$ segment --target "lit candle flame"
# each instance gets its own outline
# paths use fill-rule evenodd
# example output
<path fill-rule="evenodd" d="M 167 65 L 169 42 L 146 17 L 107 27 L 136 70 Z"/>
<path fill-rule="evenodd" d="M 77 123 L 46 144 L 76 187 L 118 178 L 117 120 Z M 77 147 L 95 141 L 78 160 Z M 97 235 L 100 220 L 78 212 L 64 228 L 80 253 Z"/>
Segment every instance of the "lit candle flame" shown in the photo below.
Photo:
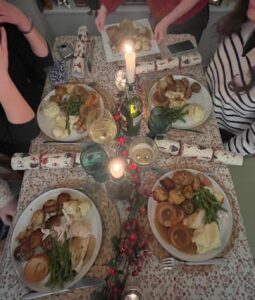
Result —
<path fill-rule="evenodd" d="M 130 53 L 134 52 L 133 47 L 129 44 L 125 44 L 125 50 L 126 54 L 132 54 Z"/>
<path fill-rule="evenodd" d="M 109 170 L 113 178 L 118 179 L 122 178 L 124 176 L 125 170 L 125 164 L 123 160 L 118 158 L 114 158 L 116 159 L 112 159 L 109 164 Z"/>

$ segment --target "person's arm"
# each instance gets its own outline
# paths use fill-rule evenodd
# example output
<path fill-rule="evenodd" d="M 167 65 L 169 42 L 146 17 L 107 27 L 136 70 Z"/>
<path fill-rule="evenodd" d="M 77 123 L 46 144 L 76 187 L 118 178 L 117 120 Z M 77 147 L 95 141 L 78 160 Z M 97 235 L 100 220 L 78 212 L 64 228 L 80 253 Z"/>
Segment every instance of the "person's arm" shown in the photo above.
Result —
<path fill-rule="evenodd" d="M 1 36 L 0 45 L 0 87 L 1 85 L 0 92 L 0 102 L 5 112 L 7 118 L 10 123 L 15 124 L 19 124 L 26 123 L 30 121 L 35 117 L 34 112 L 19 92 L 14 84 L 11 79 L 8 73 L 8 54 L 6 33 L 5 29 L 2 27 L 0 32 Z"/>
<path fill-rule="evenodd" d="M 12 220 L 15 215 L 16 211 L 17 204 L 13 196 L 7 183 L 7 182 L 4 181 L 0 179 L 0 217 L 5 224 L 7 225 L 11 225 Z"/>
<path fill-rule="evenodd" d="M 49 49 L 46 41 L 33 25 L 30 19 L 26 16 L 25 16 L 23 12 L 13 5 L 5 1 L 0 1 L 0 23 L 7 23 L 12 24 L 17 26 L 18 28 L 24 35 L 30 45 L 33 52 L 36 56 L 41 57 L 46 57 L 49 53 Z"/>
<path fill-rule="evenodd" d="M 107 14 L 109 14 L 115 11 L 119 5 L 120 6 L 122 4 L 123 0 L 100 0 L 101 4 L 97 17 L 95 21 L 96 26 L 99 32 L 100 32 L 104 29 L 105 21 Z"/>
<path fill-rule="evenodd" d="M 155 38 L 157 41 L 159 43 L 163 41 L 167 33 L 167 28 L 177 20 L 184 15 L 194 7 L 197 3 L 201 1 L 202 0 L 182 0 L 177 6 L 156 25 L 155 30 Z"/>
<path fill-rule="evenodd" d="M 250 155 L 255 154 L 255 122 L 254 122 L 245 130 L 240 134 L 230 139 L 228 142 L 224 143 L 224 148 L 229 151 L 239 153 L 246 156 L 246 155 Z"/>

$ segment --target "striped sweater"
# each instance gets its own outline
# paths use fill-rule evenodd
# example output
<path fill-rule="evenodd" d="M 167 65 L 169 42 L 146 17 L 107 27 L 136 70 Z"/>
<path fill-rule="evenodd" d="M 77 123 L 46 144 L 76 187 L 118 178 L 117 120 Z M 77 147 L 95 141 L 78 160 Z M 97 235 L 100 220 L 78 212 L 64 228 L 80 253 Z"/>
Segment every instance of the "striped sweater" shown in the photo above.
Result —
<path fill-rule="evenodd" d="M 229 131 L 235 135 L 224 145 L 227 150 L 247 155 L 255 154 L 255 86 L 247 93 L 235 93 L 227 87 L 234 77 L 236 83 L 242 85 L 249 82 L 251 67 L 255 66 L 255 47 L 246 56 L 242 56 L 244 46 L 246 42 L 255 29 L 255 24 L 251 22 L 247 22 L 242 28 L 241 32 L 237 34 L 233 34 L 229 37 L 225 38 L 219 47 L 209 65 L 206 72 L 208 84 L 212 95 L 214 106 L 214 111 L 220 128 Z"/>

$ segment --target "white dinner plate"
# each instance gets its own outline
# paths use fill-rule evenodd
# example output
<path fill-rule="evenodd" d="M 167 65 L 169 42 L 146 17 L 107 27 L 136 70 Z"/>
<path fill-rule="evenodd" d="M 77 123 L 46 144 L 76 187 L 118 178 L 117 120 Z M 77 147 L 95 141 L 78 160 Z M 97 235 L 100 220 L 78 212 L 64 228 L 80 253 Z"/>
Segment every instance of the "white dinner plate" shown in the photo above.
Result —
<path fill-rule="evenodd" d="M 116 24 L 110 24 L 105 26 L 105 29 L 101 32 L 102 37 L 103 45 L 106 57 L 106 61 L 109 62 L 124 60 L 124 56 L 122 54 L 113 52 L 111 47 L 109 37 L 107 33 L 107 28 L 112 26 L 119 25 L 119 23 L 114 23 Z M 151 48 L 147 50 L 143 51 L 140 51 L 136 52 L 136 57 L 141 57 L 154 54 L 160 53 L 160 51 L 155 39 L 152 39 L 151 44 Z M 148 19 L 141 19 L 133 21 L 135 25 L 136 24 L 141 25 L 150 29 L 153 37 L 153 33 Z"/>
<path fill-rule="evenodd" d="M 215 257 L 221 253 L 228 243 L 231 237 L 232 231 L 233 219 L 231 207 L 228 199 L 225 193 L 215 180 L 208 176 L 196 170 L 186 169 L 182 169 L 190 172 L 195 175 L 198 174 L 202 174 L 207 177 L 208 177 L 212 184 L 212 187 L 214 191 L 224 196 L 224 201 L 222 207 L 228 211 L 218 211 L 218 222 L 220 234 L 221 243 L 221 247 L 214 249 L 203 254 L 188 254 L 184 252 L 179 250 L 170 244 L 165 241 L 159 233 L 155 223 L 155 217 L 156 209 L 158 202 L 151 197 L 149 198 L 148 205 L 148 217 L 151 228 L 154 235 L 158 241 L 168 253 L 182 260 L 186 261 L 190 261 L 194 262 L 207 260 Z M 160 177 L 154 185 L 152 191 L 159 185 L 161 180 L 167 177 L 171 177 L 175 172 L 180 170 L 175 169 L 169 172 Z"/>
<path fill-rule="evenodd" d="M 191 117 L 187 115 L 185 116 L 184 117 L 185 123 L 179 120 L 177 122 L 173 123 L 173 128 L 182 129 L 190 129 L 198 126 L 204 123 L 209 117 L 212 111 L 212 100 L 210 95 L 207 89 L 201 83 L 194 79 L 186 76 L 180 75 L 173 75 L 174 80 L 185 78 L 189 80 L 190 85 L 195 82 L 199 83 L 201 85 L 201 89 L 199 93 L 192 93 L 192 97 L 185 102 L 188 104 L 198 104 L 202 107 L 204 111 L 204 115 L 203 119 L 198 122 L 193 121 Z M 155 83 L 151 88 L 148 94 L 148 102 L 150 109 L 153 109 L 155 106 L 152 99 L 156 89 L 157 82 L 155 82 Z"/>
<path fill-rule="evenodd" d="M 70 135 L 64 138 L 59 138 L 55 137 L 53 133 L 53 129 L 55 124 L 55 117 L 53 118 L 48 117 L 44 115 L 43 109 L 43 105 L 49 100 L 51 96 L 55 95 L 55 90 L 52 90 L 48 95 L 44 97 L 39 106 L 37 112 L 37 119 L 39 127 L 42 132 L 49 137 L 54 140 L 63 141 L 76 141 L 86 136 L 87 136 L 87 131 L 80 133 L 75 130 L 71 130 L 71 131 Z M 94 91 L 99 95 L 100 99 L 100 106 L 104 108 L 104 103 L 102 98 L 100 94 L 91 87 L 84 84 L 78 84 L 76 85 L 84 87 L 86 90 L 90 91 Z M 62 85 L 65 86 L 65 84 Z"/>
<path fill-rule="evenodd" d="M 100 216 L 96 207 L 92 201 L 86 195 L 79 191 L 74 189 L 68 188 L 60 188 L 51 190 L 39 196 L 30 203 L 23 212 L 20 216 L 14 228 L 11 240 L 11 260 L 14 268 L 19 277 L 21 282 L 32 290 L 42 292 L 48 292 L 53 290 L 45 286 L 46 282 L 48 281 L 49 275 L 40 282 L 38 283 L 31 283 L 26 280 L 23 275 L 24 268 L 27 262 L 23 263 L 17 261 L 14 257 L 14 251 L 19 244 L 16 240 L 17 235 L 22 231 L 30 224 L 31 218 L 33 214 L 36 210 L 41 209 L 46 201 L 50 199 L 56 199 L 59 194 L 63 193 L 67 193 L 74 199 L 84 200 L 88 201 L 91 205 L 90 211 L 88 213 L 85 218 L 91 223 L 91 233 L 95 236 L 96 240 L 94 251 L 92 256 L 88 261 L 77 274 L 72 281 L 67 282 L 63 288 L 67 288 L 71 286 L 81 279 L 89 270 L 95 261 L 99 252 L 101 244 L 102 238 L 102 225 Z M 60 290 L 59 288 L 54 288 L 53 291 Z"/>

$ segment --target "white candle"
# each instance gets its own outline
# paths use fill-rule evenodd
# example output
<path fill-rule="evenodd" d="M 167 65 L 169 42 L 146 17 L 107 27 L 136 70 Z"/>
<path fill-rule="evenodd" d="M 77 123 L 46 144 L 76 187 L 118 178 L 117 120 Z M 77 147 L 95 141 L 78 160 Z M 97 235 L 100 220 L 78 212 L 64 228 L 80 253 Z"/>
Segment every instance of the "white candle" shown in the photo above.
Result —
<path fill-rule="evenodd" d="M 125 172 L 125 164 L 123 160 L 118 158 L 115 158 L 111 160 L 109 164 L 109 170 L 112 177 L 116 179 L 119 179 L 123 177 Z"/>
<path fill-rule="evenodd" d="M 128 44 L 126 44 L 125 47 L 125 55 L 126 71 L 126 75 L 127 81 L 130 85 L 131 84 L 135 81 L 135 69 L 136 59 L 136 55 L 132 46 Z"/>

